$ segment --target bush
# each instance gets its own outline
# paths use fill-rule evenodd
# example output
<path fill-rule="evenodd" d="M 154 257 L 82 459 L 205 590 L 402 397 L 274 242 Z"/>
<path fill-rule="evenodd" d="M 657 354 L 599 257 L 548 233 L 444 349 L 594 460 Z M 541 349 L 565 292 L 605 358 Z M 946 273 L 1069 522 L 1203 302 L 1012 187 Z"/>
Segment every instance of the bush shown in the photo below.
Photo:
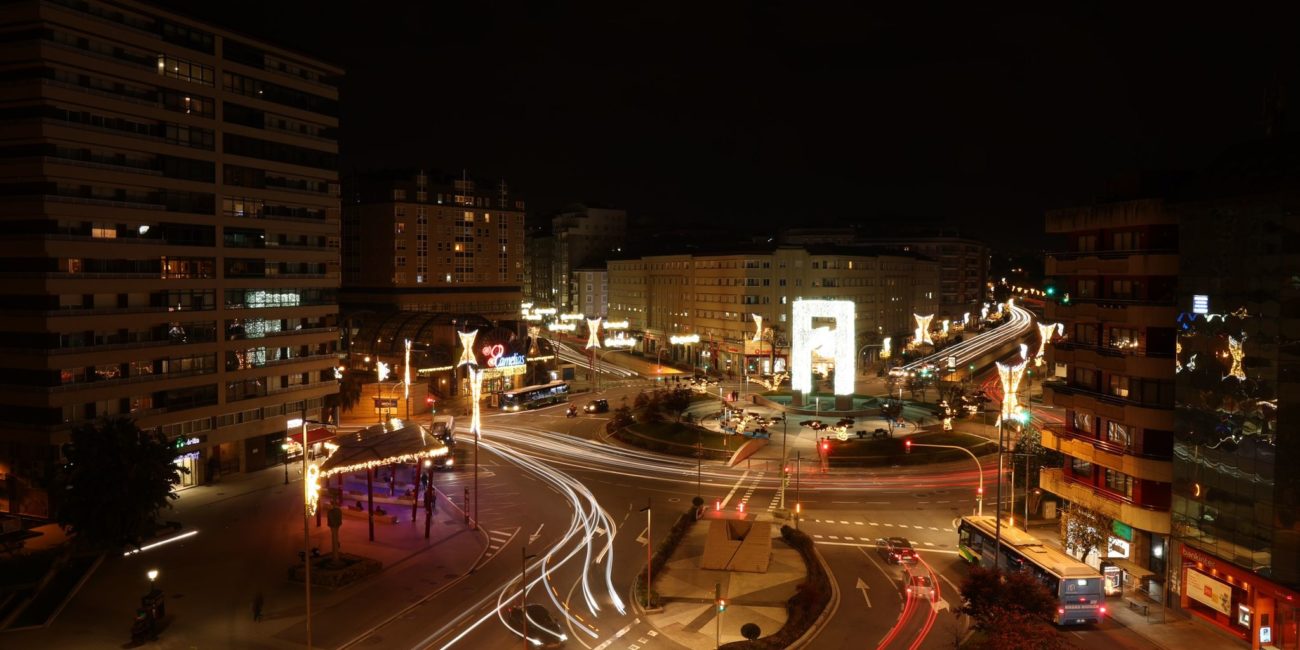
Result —
<path fill-rule="evenodd" d="M 660 575 L 676 548 L 684 538 L 696 520 L 696 507 L 681 514 L 666 537 L 657 547 L 651 558 L 651 573 L 655 576 Z M 658 594 L 651 589 L 650 600 L 646 601 L 645 574 L 643 570 L 638 575 L 633 587 L 634 593 L 647 608 L 659 605 Z"/>
<path fill-rule="evenodd" d="M 780 530 L 784 541 L 799 552 L 805 563 L 807 574 L 806 580 L 797 586 L 795 595 L 787 600 L 787 621 L 776 633 L 753 641 L 748 640 L 729 643 L 721 647 L 730 650 L 777 650 L 790 646 L 807 632 L 829 604 L 832 594 L 830 581 L 815 554 L 813 540 L 806 534 L 785 524 Z"/>
<path fill-rule="evenodd" d="M 340 553 L 340 566 L 334 566 L 332 558 L 328 555 L 311 559 L 312 565 L 311 582 L 315 585 L 339 587 L 354 583 L 371 575 L 378 574 L 382 569 L 382 563 L 373 559 L 345 553 Z M 296 582 L 303 582 L 303 564 L 297 564 L 289 568 L 289 578 Z"/>

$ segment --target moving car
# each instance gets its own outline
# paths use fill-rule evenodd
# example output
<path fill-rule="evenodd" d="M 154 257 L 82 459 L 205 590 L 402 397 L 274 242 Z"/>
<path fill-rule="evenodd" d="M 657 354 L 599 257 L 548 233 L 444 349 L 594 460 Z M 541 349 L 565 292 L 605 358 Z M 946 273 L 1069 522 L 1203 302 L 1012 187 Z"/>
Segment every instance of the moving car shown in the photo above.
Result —
<path fill-rule="evenodd" d="M 889 537 L 891 538 L 878 539 L 876 544 L 878 552 L 883 557 L 889 562 L 896 564 L 917 562 L 917 557 L 910 543 L 907 539 L 899 537 Z"/>
<path fill-rule="evenodd" d="M 437 415 L 432 418 L 430 433 L 448 447 L 448 453 L 433 459 L 434 469 L 449 470 L 453 469 L 455 464 L 454 455 L 454 449 L 456 444 L 454 415 Z"/>
<path fill-rule="evenodd" d="M 556 623 L 544 606 L 537 604 L 527 604 L 527 636 L 529 642 L 533 648 L 553 649 L 562 648 L 568 637 L 562 631 L 560 625 Z M 509 626 L 517 632 L 522 634 L 525 628 L 524 611 L 522 607 L 516 605 L 509 608 L 506 617 Z"/>
<path fill-rule="evenodd" d="M 934 590 L 932 582 L 929 576 L 920 574 L 913 574 L 909 573 L 904 577 L 906 598 L 916 598 L 934 601 Z"/>
<path fill-rule="evenodd" d="M 603 413 L 609 411 L 609 405 L 607 399 L 597 399 L 588 402 L 584 407 L 584 411 L 587 413 Z"/>

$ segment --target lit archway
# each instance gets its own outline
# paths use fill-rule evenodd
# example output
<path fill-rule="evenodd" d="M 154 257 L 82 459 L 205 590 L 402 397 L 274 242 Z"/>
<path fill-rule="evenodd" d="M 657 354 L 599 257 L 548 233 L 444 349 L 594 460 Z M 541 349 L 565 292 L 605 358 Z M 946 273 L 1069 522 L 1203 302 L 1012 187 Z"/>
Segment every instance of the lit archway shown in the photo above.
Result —
<path fill-rule="evenodd" d="M 839 395 L 852 395 L 856 376 L 855 323 L 855 305 L 854 301 L 834 300 L 796 300 L 792 306 L 792 327 L 793 337 L 791 349 L 792 387 L 795 391 L 811 392 L 813 387 L 812 374 L 812 353 L 819 342 L 824 356 L 832 356 L 835 360 L 834 394 Z M 834 331 L 812 327 L 813 318 L 827 318 L 835 320 Z"/>

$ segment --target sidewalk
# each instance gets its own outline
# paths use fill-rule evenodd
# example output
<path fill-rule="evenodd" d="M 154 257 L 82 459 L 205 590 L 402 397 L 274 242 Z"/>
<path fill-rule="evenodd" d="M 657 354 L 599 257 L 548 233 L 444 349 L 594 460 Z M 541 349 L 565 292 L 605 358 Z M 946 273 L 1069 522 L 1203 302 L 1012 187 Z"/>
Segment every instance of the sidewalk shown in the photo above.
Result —
<path fill-rule="evenodd" d="M 0 647 L 118 647 L 126 640 L 130 619 L 139 597 L 147 588 L 146 569 L 159 569 L 158 585 L 167 594 L 167 613 L 157 647 L 189 648 L 200 639 L 213 647 L 270 648 L 301 647 L 305 639 L 305 586 L 286 577 L 304 546 L 302 490 L 298 469 L 290 468 L 290 483 L 285 486 L 282 467 L 222 477 L 219 483 L 184 490 L 173 509 L 163 511 L 161 518 L 180 521 L 191 537 L 132 555 L 110 554 L 49 627 L 0 633 Z M 366 519 L 346 518 L 340 531 L 340 550 L 382 561 L 383 572 L 341 589 L 313 587 L 313 645 L 335 648 L 409 605 L 412 588 L 426 593 L 453 581 L 477 562 L 487 544 L 481 533 L 469 531 L 460 512 L 440 497 L 428 540 L 424 539 L 422 506 L 418 522 L 411 522 L 409 509 L 399 511 L 399 524 L 375 524 L 375 542 L 369 542 Z M 307 530 L 309 545 L 330 552 L 330 530 L 323 520 L 318 529 L 313 516 Z M 252 621 L 251 603 L 260 592 L 265 602 L 262 622 Z"/>
<path fill-rule="evenodd" d="M 777 526 L 770 527 L 773 538 L 771 562 L 765 574 L 699 569 L 709 528 L 708 519 L 696 523 L 678 547 L 661 573 L 653 577 L 654 587 L 664 602 L 663 611 L 643 613 L 644 619 L 670 640 L 694 650 L 710 650 L 717 647 L 718 623 L 714 595 L 715 584 L 719 584 L 728 606 L 721 619 L 721 643 L 743 640 L 739 628 L 748 622 L 758 624 L 764 637 L 777 632 L 787 619 L 786 601 L 795 594 L 797 585 L 806 578 L 806 570 L 799 554 L 782 540 Z"/>

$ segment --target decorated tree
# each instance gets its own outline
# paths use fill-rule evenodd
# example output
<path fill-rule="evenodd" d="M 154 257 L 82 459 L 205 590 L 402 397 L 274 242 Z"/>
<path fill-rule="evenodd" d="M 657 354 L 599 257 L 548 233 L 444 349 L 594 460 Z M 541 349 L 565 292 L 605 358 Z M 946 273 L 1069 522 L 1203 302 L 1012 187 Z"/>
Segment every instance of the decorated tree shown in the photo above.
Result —
<path fill-rule="evenodd" d="M 57 521 L 79 547 L 89 550 L 116 550 L 127 544 L 136 547 L 156 532 L 158 512 L 178 498 L 173 489 L 188 470 L 173 463 L 176 452 L 159 430 L 142 431 L 130 418 L 113 417 L 73 428 L 70 442 L 62 448 L 65 462 L 59 469 L 58 482 L 62 486 Z"/>
<path fill-rule="evenodd" d="M 1074 503 L 1062 511 L 1060 522 L 1062 539 L 1066 548 L 1077 554 L 1079 560 L 1085 560 L 1091 552 L 1104 548 L 1107 541 L 1107 532 L 1111 529 L 1112 520 L 1103 514 Z"/>

